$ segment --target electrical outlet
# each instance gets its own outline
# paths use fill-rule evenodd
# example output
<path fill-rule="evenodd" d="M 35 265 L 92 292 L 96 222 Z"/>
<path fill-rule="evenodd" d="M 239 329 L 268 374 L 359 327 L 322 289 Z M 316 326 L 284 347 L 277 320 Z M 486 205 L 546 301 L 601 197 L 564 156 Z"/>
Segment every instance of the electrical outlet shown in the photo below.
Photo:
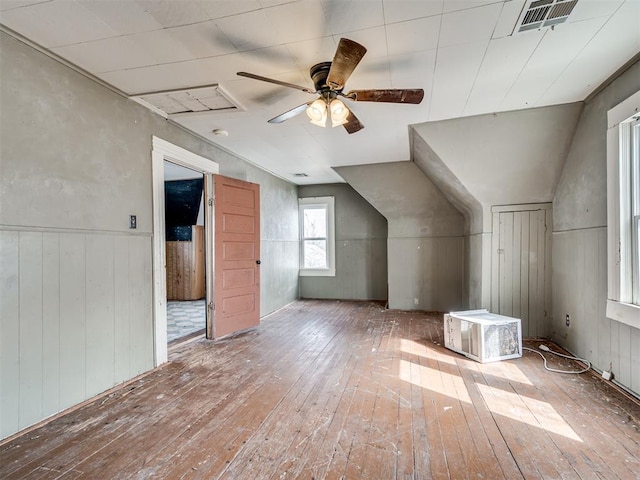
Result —
<path fill-rule="evenodd" d="M 571 315 L 567 314 L 566 315 L 565 321 L 566 327 L 569 327 L 570 325 L 570 316 Z"/>
<path fill-rule="evenodd" d="M 606 370 L 602 372 L 602 375 L 603 379 L 607 380 L 611 380 L 612 376 L 612 373 L 610 371 L 606 371 Z"/>

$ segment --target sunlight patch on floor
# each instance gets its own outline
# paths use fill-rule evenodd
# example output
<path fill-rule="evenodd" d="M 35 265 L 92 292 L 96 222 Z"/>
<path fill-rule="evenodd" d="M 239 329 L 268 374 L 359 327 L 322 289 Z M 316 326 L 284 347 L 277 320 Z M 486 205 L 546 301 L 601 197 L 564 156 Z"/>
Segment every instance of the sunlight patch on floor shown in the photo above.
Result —
<path fill-rule="evenodd" d="M 437 350 L 412 340 L 401 339 L 400 347 L 401 351 L 407 353 L 423 357 L 432 359 L 452 365 L 455 365 L 455 359 L 451 356 L 443 354 Z"/>
<path fill-rule="evenodd" d="M 418 386 L 466 403 L 471 403 L 471 399 L 469 395 L 463 380 L 460 376 L 451 374 L 425 366 L 410 362 L 405 360 L 401 360 L 399 373 L 400 379 Z"/>
<path fill-rule="evenodd" d="M 570 439 L 581 442 L 583 441 L 576 433 L 564 420 L 560 414 L 547 402 L 519 395 L 515 393 L 481 384 L 477 384 L 478 387 L 488 407 L 493 413 L 540 428 L 552 433 L 558 434 Z"/>

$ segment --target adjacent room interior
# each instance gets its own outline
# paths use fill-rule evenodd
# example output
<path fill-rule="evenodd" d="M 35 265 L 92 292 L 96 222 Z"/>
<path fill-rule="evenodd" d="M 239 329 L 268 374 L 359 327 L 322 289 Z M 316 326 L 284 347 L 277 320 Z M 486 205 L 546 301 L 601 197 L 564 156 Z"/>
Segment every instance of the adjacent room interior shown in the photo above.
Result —
<path fill-rule="evenodd" d="M 2 0 L 0 8 L 0 478 L 506 478 L 635 478 L 640 470 L 640 6 L 639 0 L 286 0 L 146 2 Z M 507 344 L 517 355 L 485 362 L 472 327 L 460 333 L 458 350 L 452 348 L 445 313 L 482 310 L 518 321 Z"/>

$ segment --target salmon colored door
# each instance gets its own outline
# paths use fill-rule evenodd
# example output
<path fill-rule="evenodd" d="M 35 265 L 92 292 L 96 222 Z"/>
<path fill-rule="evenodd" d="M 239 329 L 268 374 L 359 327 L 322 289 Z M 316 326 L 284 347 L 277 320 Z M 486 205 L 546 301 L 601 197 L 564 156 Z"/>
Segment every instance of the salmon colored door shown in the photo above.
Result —
<path fill-rule="evenodd" d="M 260 291 L 260 198 L 259 185 L 214 174 L 215 210 L 215 272 L 213 338 L 217 339 L 259 325 Z"/>

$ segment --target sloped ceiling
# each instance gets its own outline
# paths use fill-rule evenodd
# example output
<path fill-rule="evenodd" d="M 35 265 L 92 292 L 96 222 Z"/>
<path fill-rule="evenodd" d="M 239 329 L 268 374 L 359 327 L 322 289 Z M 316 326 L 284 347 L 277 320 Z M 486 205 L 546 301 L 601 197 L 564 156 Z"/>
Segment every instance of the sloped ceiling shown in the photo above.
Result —
<path fill-rule="evenodd" d="M 389 237 L 420 237 L 459 236 L 464 233 L 464 218 L 456 208 L 445 198 L 441 192 L 420 170 L 413 162 L 396 162 L 392 163 L 342 167 L 337 168 L 338 173 L 377 210 L 388 219 Z"/>
<path fill-rule="evenodd" d="M 343 181 L 332 167 L 402 161 L 411 157 L 407 125 L 482 114 L 581 101 L 640 50 L 640 0 L 579 0 L 567 22 L 552 29 L 512 34 L 526 0 L 0 0 L 0 24 L 85 71 L 127 95 L 217 85 L 242 108 L 233 113 L 210 112 L 169 116 L 173 122 L 298 185 Z M 357 102 L 350 105 L 366 129 L 350 136 L 341 128 L 321 128 L 311 125 L 303 114 L 276 126 L 266 120 L 314 98 L 303 92 L 237 76 L 240 70 L 310 87 L 309 68 L 317 62 L 331 60 L 341 36 L 364 44 L 369 50 L 347 84 L 347 89 L 374 88 L 424 88 L 426 97 L 420 106 Z M 228 137 L 214 135 L 215 129 L 227 130 Z M 293 177 L 303 171 L 308 177 Z"/>
<path fill-rule="evenodd" d="M 551 202 L 582 110 L 582 103 L 569 104 L 461 118 L 413 125 L 413 132 L 421 141 L 414 141 L 414 161 L 441 189 L 454 205 L 461 206 L 461 211 L 475 214 L 471 230 L 477 232 L 482 225 L 484 231 L 490 231 L 487 215 L 483 215 L 483 223 L 478 223 L 476 206 L 480 204 L 484 210 L 496 205 L 522 204 Z"/>

